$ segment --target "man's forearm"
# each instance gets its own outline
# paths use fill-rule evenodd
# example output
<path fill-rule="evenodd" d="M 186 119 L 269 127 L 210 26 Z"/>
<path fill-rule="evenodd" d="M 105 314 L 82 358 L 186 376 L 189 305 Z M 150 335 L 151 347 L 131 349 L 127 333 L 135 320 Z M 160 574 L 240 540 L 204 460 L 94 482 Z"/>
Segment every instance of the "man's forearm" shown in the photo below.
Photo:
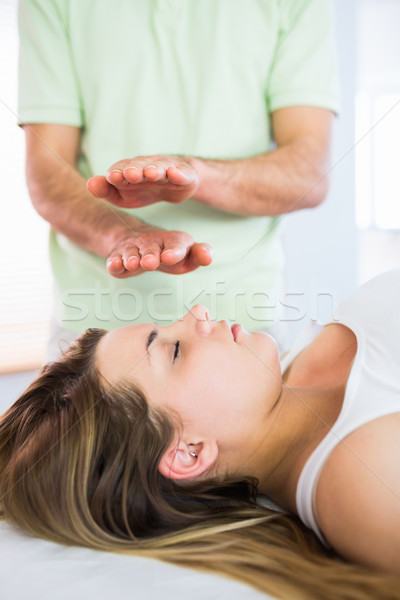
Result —
<path fill-rule="evenodd" d="M 157 270 L 171 274 L 184 274 L 211 263 L 212 259 L 212 248 L 206 243 L 196 243 L 190 234 L 180 231 L 169 231 L 154 227 L 117 209 L 104 200 L 92 196 L 86 189 L 86 183 L 76 170 L 64 164 L 58 167 L 56 177 L 42 168 L 40 176 L 28 172 L 28 185 L 32 201 L 38 213 L 50 223 L 55 230 L 63 234 L 81 247 L 106 259 L 105 264 L 109 274 L 117 278 L 133 277 L 147 271 Z"/>
<path fill-rule="evenodd" d="M 200 184 L 194 195 L 195 200 L 221 210 L 243 215 L 259 216 L 266 215 L 272 216 L 316 206 L 324 199 L 328 190 L 328 179 L 326 175 L 328 168 L 328 160 L 318 155 L 318 149 L 313 146 L 313 141 L 304 140 L 279 148 L 268 153 L 241 160 L 204 160 L 190 157 L 190 162 L 199 174 Z"/>
<path fill-rule="evenodd" d="M 106 259 L 119 239 L 124 236 L 134 232 L 136 227 L 140 226 L 142 222 L 120 211 L 102 199 L 93 197 L 86 189 L 85 181 L 78 171 L 71 166 L 58 162 L 54 169 L 42 165 L 40 169 L 28 163 L 27 168 L 27 179 L 29 191 L 33 205 L 37 211 L 45 220 L 49 222 L 54 230 L 61 233 L 81 247 Z"/>
<path fill-rule="evenodd" d="M 24 126 L 27 145 L 26 170 L 28 189 L 36 211 L 57 230 L 81 247 L 106 259 L 105 266 L 109 274 L 117 278 L 134 277 L 146 271 L 157 270 L 172 274 L 182 274 L 210 264 L 212 260 L 212 248 L 206 243 L 195 242 L 189 232 L 166 230 L 146 223 L 117 209 L 105 199 L 102 190 L 87 191 L 87 183 L 76 169 L 76 162 L 80 149 L 80 128 L 54 124 L 32 124 Z"/>
<path fill-rule="evenodd" d="M 203 160 L 194 158 L 189 160 L 199 176 L 199 185 L 194 196 L 196 200 L 222 210 L 238 214 L 255 216 L 268 215 L 272 216 L 316 206 L 322 202 L 328 190 L 328 179 L 333 113 L 326 109 L 307 106 L 294 106 L 277 110 L 272 114 L 271 125 L 277 148 L 267 153 L 240 160 L 223 161 Z"/>
<path fill-rule="evenodd" d="M 90 191 L 101 196 L 118 207 L 130 208 L 145 206 L 161 201 L 178 204 L 190 198 L 222 211 L 251 216 L 272 216 L 316 206 L 323 200 L 327 192 L 331 133 L 333 113 L 325 109 L 299 106 L 274 111 L 272 118 L 273 133 L 277 146 L 276 150 L 248 158 L 233 160 L 213 160 L 181 155 L 152 155 L 121 159 L 109 167 L 105 175 L 93 177 L 89 182 Z"/>

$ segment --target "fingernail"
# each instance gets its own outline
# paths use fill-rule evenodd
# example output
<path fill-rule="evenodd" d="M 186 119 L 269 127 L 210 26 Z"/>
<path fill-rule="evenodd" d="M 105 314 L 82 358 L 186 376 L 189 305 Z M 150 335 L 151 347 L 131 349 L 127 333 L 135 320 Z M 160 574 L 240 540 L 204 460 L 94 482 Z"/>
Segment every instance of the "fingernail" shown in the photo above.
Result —
<path fill-rule="evenodd" d="M 112 263 L 114 263 L 117 259 L 118 261 L 118 257 L 114 257 L 114 258 L 108 261 L 107 262 L 107 266 L 110 267 L 111 267 Z M 125 272 L 126 268 L 122 265 L 120 269 L 119 270 L 114 273 L 116 274 L 121 274 Z"/>
<path fill-rule="evenodd" d="M 126 261 L 127 263 L 134 260 L 134 261 L 138 262 L 139 261 L 139 257 L 134 255 L 130 256 L 126 259 Z"/>

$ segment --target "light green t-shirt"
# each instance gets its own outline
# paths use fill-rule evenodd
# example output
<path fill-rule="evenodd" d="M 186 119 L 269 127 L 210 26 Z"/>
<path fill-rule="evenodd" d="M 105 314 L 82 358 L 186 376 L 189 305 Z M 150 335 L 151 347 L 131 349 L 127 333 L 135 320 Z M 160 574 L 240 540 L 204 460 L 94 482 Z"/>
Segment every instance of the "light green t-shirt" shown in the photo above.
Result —
<path fill-rule="evenodd" d="M 56 123 L 82 127 L 82 149 L 78 167 L 85 178 L 102 173 L 115 161 L 140 155 L 163 154 L 186 154 L 203 158 L 232 159 L 248 157 L 271 150 L 270 115 L 276 109 L 297 105 L 316 106 L 338 111 L 338 100 L 332 27 L 332 6 L 327 0 L 20 0 L 20 89 L 19 118 L 24 123 Z M 207 304 L 214 318 L 240 322 L 250 330 L 266 328 L 278 318 L 284 266 L 280 218 L 239 216 L 219 211 L 190 199 L 179 206 L 161 203 L 132 211 L 135 216 L 161 228 L 188 231 L 196 241 L 210 243 L 216 252 L 211 266 L 178 276 L 154 272 L 118 281 L 107 273 L 103 259 L 80 248 L 61 235 L 51 232 L 50 251 L 55 280 L 57 318 L 63 327 L 77 332 L 92 326 L 111 328 L 131 322 L 155 321 L 165 325 L 183 315 L 195 303 Z"/>

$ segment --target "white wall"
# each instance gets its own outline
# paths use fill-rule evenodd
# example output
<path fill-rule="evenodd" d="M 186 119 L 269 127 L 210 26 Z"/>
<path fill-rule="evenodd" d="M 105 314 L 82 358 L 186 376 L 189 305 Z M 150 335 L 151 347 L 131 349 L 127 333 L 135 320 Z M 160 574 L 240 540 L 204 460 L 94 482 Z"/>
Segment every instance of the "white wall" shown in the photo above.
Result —
<path fill-rule="evenodd" d="M 337 44 L 341 93 L 341 115 L 335 120 L 330 193 L 324 203 L 316 209 L 306 210 L 291 214 L 286 217 L 285 243 L 287 254 L 286 290 L 300 295 L 292 296 L 292 304 L 298 307 L 300 311 L 288 310 L 290 336 L 292 340 L 295 334 L 310 318 L 322 320 L 332 318 L 332 306 L 340 302 L 355 289 L 357 280 L 357 237 L 355 223 L 354 140 L 354 106 L 356 71 L 356 0 L 334 0 Z"/>

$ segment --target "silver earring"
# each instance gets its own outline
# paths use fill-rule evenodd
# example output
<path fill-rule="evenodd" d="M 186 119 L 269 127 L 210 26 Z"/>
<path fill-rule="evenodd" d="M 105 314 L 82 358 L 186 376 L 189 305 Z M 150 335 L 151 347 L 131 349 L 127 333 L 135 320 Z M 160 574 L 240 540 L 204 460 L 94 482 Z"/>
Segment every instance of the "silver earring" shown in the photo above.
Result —
<path fill-rule="evenodd" d="M 193 451 L 190 451 L 189 449 L 189 455 L 195 458 L 197 458 L 197 454 Z M 191 444 L 187 446 L 189 446 L 189 447 L 194 445 Z"/>

